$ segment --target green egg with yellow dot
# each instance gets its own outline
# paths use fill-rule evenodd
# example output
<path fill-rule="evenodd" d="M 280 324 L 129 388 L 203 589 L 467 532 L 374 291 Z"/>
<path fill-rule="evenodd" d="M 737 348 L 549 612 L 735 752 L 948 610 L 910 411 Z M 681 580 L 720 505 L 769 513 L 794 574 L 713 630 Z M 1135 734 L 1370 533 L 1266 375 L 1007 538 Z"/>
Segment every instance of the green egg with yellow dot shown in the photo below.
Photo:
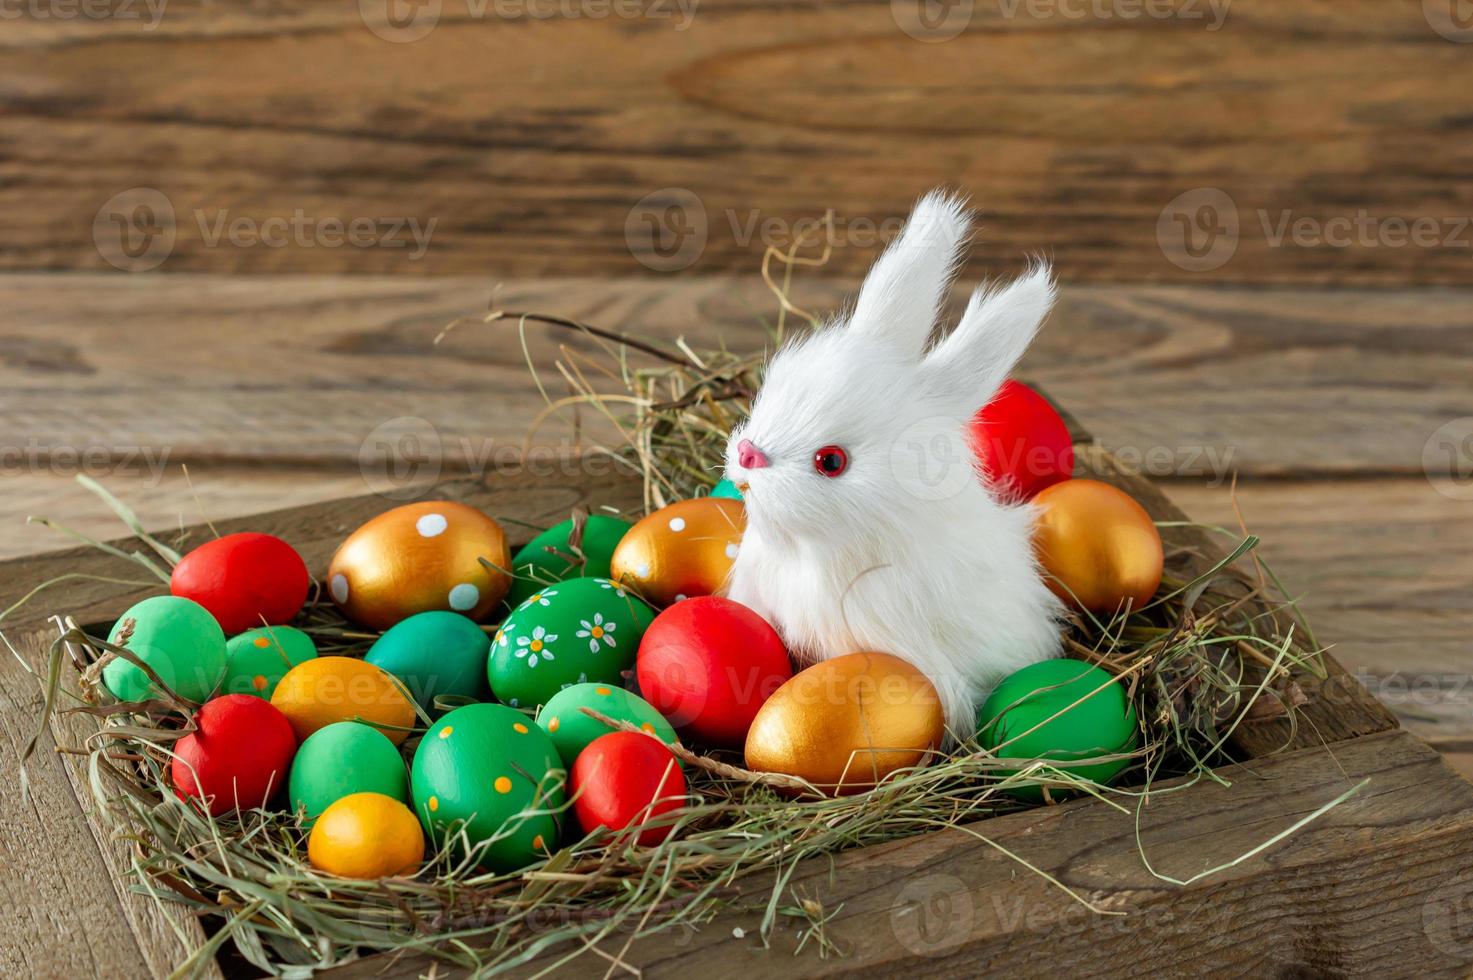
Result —
<path fill-rule="evenodd" d="M 426 732 L 414 756 L 410 780 L 414 809 L 431 837 L 439 844 L 463 832 L 482 865 L 500 873 L 520 869 L 556 850 L 559 828 L 555 813 L 565 805 L 565 771 L 557 749 L 548 734 L 520 712 L 504 705 L 484 703 L 463 706 L 447 713 Z"/>
<path fill-rule="evenodd" d="M 508 608 L 514 609 L 534 593 L 549 585 L 571 577 L 609 577 L 612 554 L 632 524 L 624 520 L 603 514 L 591 514 L 579 525 L 572 519 L 565 520 L 540 533 L 512 557 L 512 568 L 515 579 L 504 600 Z"/>
<path fill-rule="evenodd" d="M 355 721 L 339 721 L 318 729 L 302 742 L 292 762 L 288 783 L 289 798 L 293 809 L 303 811 L 308 822 L 314 821 L 328 806 L 345 796 L 363 792 L 379 793 L 403 802 L 409 799 L 408 770 L 397 746 L 377 728 Z"/>
<path fill-rule="evenodd" d="M 581 711 L 586 706 L 613 720 L 629 722 L 669 744 L 678 741 L 673 727 L 653 706 L 637 695 L 615 685 L 598 683 L 579 683 L 563 689 L 549 699 L 538 713 L 537 724 L 548 733 L 558 750 L 565 765 L 570 769 L 577 756 L 589 743 L 615 729 Z"/>
<path fill-rule="evenodd" d="M 1137 714 L 1123 685 L 1103 668 L 1061 657 L 1029 665 L 1006 677 L 983 703 L 978 716 L 978 743 L 1001 759 L 1044 760 L 1054 768 L 1103 785 L 1115 779 L 1130 764 L 1128 759 L 1081 764 L 1077 761 L 1129 753 L 1138 745 Z M 1036 785 L 1012 789 L 1016 797 L 1042 803 L 1042 792 Z M 1069 787 L 1060 785 L 1051 795 L 1067 792 Z M 1001 776 L 1021 770 L 1001 770 Z"/>
<path fill-rule="evenodd" d="M 226 673 L 221 686 L 221 694 L 247 694 L 269 700 L 278 682 L 293 667 L 317 656 L 315 642 L 304 632 L 291 626 L 270 626 L 250 629 L 228 640 L 226 645 L 227 657 Z"/>
<path fill-rule="evenodd" d="M 499 701 L 515 707 L 531 708 L 545 703 L 566 686 L 590 682 L 622 686 L 624 672 L 632 669 L 641 636 L 655 616 L 653 610 L 635 595 L 607 578 L 580 577 L 551 585 L 533 594 L 510 614 L 493 639 L 488 664 L 489 685 Z"/>

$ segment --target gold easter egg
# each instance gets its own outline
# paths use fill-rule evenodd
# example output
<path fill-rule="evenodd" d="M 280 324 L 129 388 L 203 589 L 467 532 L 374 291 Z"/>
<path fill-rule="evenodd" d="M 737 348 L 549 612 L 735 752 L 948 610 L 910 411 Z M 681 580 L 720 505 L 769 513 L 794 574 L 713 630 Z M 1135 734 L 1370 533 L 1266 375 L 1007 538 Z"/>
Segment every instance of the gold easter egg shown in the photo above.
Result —
<path fill-rule="evenodd" d="M 452 610 L 478 621 L 487 617 L 510 587 L 510 555 L 503 529 L 494 519 L 467 505 L 449 501 L 428 501 L 399 506 L 364 523 L 343 542 L 329 564 L 326 589 L 348 618 L 372 629 L 385 629 L 414 614 L 431 610 Z"/>
<path fill-rule="evenodd" d="M 871 787 L 895 770 L 921 764 L 944 737 L 944 715 L 939 696 L 929 680 L 907 662 L 885 653 L 856 653 L 817 663 L 789 679 L 763 704 L 749 730 L 744 748 L 747 769 L 801 777 L 827 793 L 854 793 Z"/>
<path fill-rule="evenodd" d="M 626 533 L 611 556 L 611 579 L 632 587 L 654 605 L 663 606 L 687 597 L 712 595 L 722 587 L 736 557 L 745 524 L 745 509 L 741 501 L 725 498 L 705 497 L 675 502 L 643 518 Z"/>
<path fill-rule="evenodd" d="M 1035 552 L 1049 575 L 1048 586 L 1062 599 L 1094 613 L 1114 614 L 1128 601 L 1132 609 L 1138 609 L 1150 601 L 1160 584 L 1163 570 L 1163 547 L 1160 535 L 1149 514 L 1131 496 L 1107 483 L 1086 479 L 1072 479 L 1054 485 L 1039 493 L 1033 501 L 1039 512 L 1034 539 Z"/>

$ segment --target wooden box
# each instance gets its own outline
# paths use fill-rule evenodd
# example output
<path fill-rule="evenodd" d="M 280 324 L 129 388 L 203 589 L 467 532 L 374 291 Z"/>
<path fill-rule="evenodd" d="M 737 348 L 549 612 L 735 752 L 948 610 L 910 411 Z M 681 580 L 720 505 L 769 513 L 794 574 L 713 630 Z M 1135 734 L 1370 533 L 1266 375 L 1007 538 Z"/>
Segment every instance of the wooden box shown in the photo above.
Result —
<path fill-rule="evenodd" d="M 1226 785 L 1206 780 L 1151 800 L 1139 819 L 1087 798 L 810 861 L 792 879 L 799 893 L 822 905 L 827 935 L 843 954 L 821 957 L 813 943 L 794 959 L 800 929 L 780 920 L 768 949 L 758 939 L 760 912 L 728 911 L 697 932 L 671 933 L 631 945 L 623 957 L 648 977 L 926 974 L 930 976 L 1155 974 L 1317 976 L 1371 974 L 1468 976 L 1473 967 L 1473 787 L 1412 735 L 1330 658 L 1327 679 L 1298 678 L 1308 700 L 1293 731 L 1282 717 L 1240 725 L 1231 746 L 1240 762 L 1218 771 Z M 8 894 L 3 962 L 8 975 L 165 976 L 205 944 L 216 922 L 157 905 L 128 880 L 130 843 L 95 820 L 84 764 L 44 743 L 29 763 L 30 799 L 8 788 L 0 834 L 12 882 L 28 881 Z M 607 477 L 553 480 L 516 470 L 444 483 L 432 493 L 536 526 L 558 520 L 579 504 L 638 507 L 639 484 Z M 5 630 L 19 657 L 41 670 L 58 628 L 47 617 L 64 613 L 82 624 L 107 622 L 146 592 L 119 581 L 75 579 L 49 589 L 11 614 Z M 257 530 L 279 534 L 298 548 L 317 573 L 347 532 L 398 501 L 366 496 L 218 523 L 218 531 Z M 82 547 L 2 564 L 0 606 L 8 606 L 42 582 L 74 572 L 125 581 L 137 578 L 129 564 Z M 43 707 L 37 677 L 7 656 L 2 669 L 6 738 L 0 751 L 11 773 Z M 1081 451 L 1080 472 L 1122 485 L 1160 521 L 1184 519 L 1150 483 L 1116 470 L 1108 455 Z M 379 956 L 328 971 L 329 976 L 416 977 L 432 971 L 428 958 Z M 1186 568 L 1206 568 L 1223 552 L 1217 543 L 1193 528 L 1166 528 L 1168 548 Z M 90 716 L 71 714 L 54 721 L 56 743 L 78 746 L 97 728 Z M 1270 847 L 1253 851 L 1369 777 L 1365 789 Z M 1000 850 L 1038 867 L 1109 915 L 1095 915 Z M 590 953 L 561 969 L 572 976 L 608 969 L 609 962 Z M 1193 882 L 1194 875 L 1245 854 L 1232 868 Z M 196 972 L 218 976 L 222 967 L 206 954 Z M 552 953 L 524 971 L 532 974 L 554 962 Z"/>

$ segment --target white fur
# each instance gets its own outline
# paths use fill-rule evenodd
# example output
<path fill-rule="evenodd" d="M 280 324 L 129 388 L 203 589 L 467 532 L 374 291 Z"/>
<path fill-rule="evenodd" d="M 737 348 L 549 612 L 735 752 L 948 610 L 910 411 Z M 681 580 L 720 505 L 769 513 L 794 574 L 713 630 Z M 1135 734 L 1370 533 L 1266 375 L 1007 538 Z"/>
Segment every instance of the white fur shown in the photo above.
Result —
<path fill-rule="evenodd" d="M 1032 508 L 1003 502 L 984 484 L 966 437 L 967 423 L 993 396 L 1028 346 L 1054 300 L 1049 270 L 1044 264 L 1002 290 L 977 290 L 955 331 L 931 348 L 928 342 L 968 235 L 969 222 L 962 203 L 936 191 L 919 201 L 904 231 L 871 269 L 850 316 L 786 346 L 773 357 L 749 420 L 730 435 L 725 475 L 746 488 L 747 526 L 726 592 L 772 622 L 801 663 L 862 651 L 890 652 L 924 671 L 941 693 L 949 729 L 956 738 L 971 737 L 977 701 L 1007 674 L 1030 663 L 1058 655 L 1061 606 L 1043 583 L 1031 549 Z M 848 451 L 850 468 L 835 479 L 817 473 L 812 463 L 816 450 L 832 443 Z M 739 464 L 736 446 L 748 438 L 772 461 L 769 467 L 748 470 Z"/>

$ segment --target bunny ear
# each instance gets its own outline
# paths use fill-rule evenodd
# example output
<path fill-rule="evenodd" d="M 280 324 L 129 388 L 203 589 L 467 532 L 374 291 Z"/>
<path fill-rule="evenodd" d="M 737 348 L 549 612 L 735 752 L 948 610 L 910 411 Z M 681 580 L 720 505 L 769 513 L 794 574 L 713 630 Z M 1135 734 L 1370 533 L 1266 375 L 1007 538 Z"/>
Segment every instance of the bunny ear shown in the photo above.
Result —
<path fill-rule="evenodd" d="M 980 288 L 974 293 L 956 329 L 928 355 L 922 365 L 927 387 L 944 397 L 960 399 L 967 414 L 986 405 L 1026 351 L 1054 302 L 1056 292 L 1049 266 L 1041 261 L 1030 272 L 1002 288 Z"/>
<path fill-rule="evenodd" d="M 888 247 L 869 272 L 860 291 L 849 327 L 850 332 L 884 341 L 919 360 L 936 321 L 968 235 L 970 222 L 962 200 L 937 189 L 919 200 L 900 236 Z"/>

